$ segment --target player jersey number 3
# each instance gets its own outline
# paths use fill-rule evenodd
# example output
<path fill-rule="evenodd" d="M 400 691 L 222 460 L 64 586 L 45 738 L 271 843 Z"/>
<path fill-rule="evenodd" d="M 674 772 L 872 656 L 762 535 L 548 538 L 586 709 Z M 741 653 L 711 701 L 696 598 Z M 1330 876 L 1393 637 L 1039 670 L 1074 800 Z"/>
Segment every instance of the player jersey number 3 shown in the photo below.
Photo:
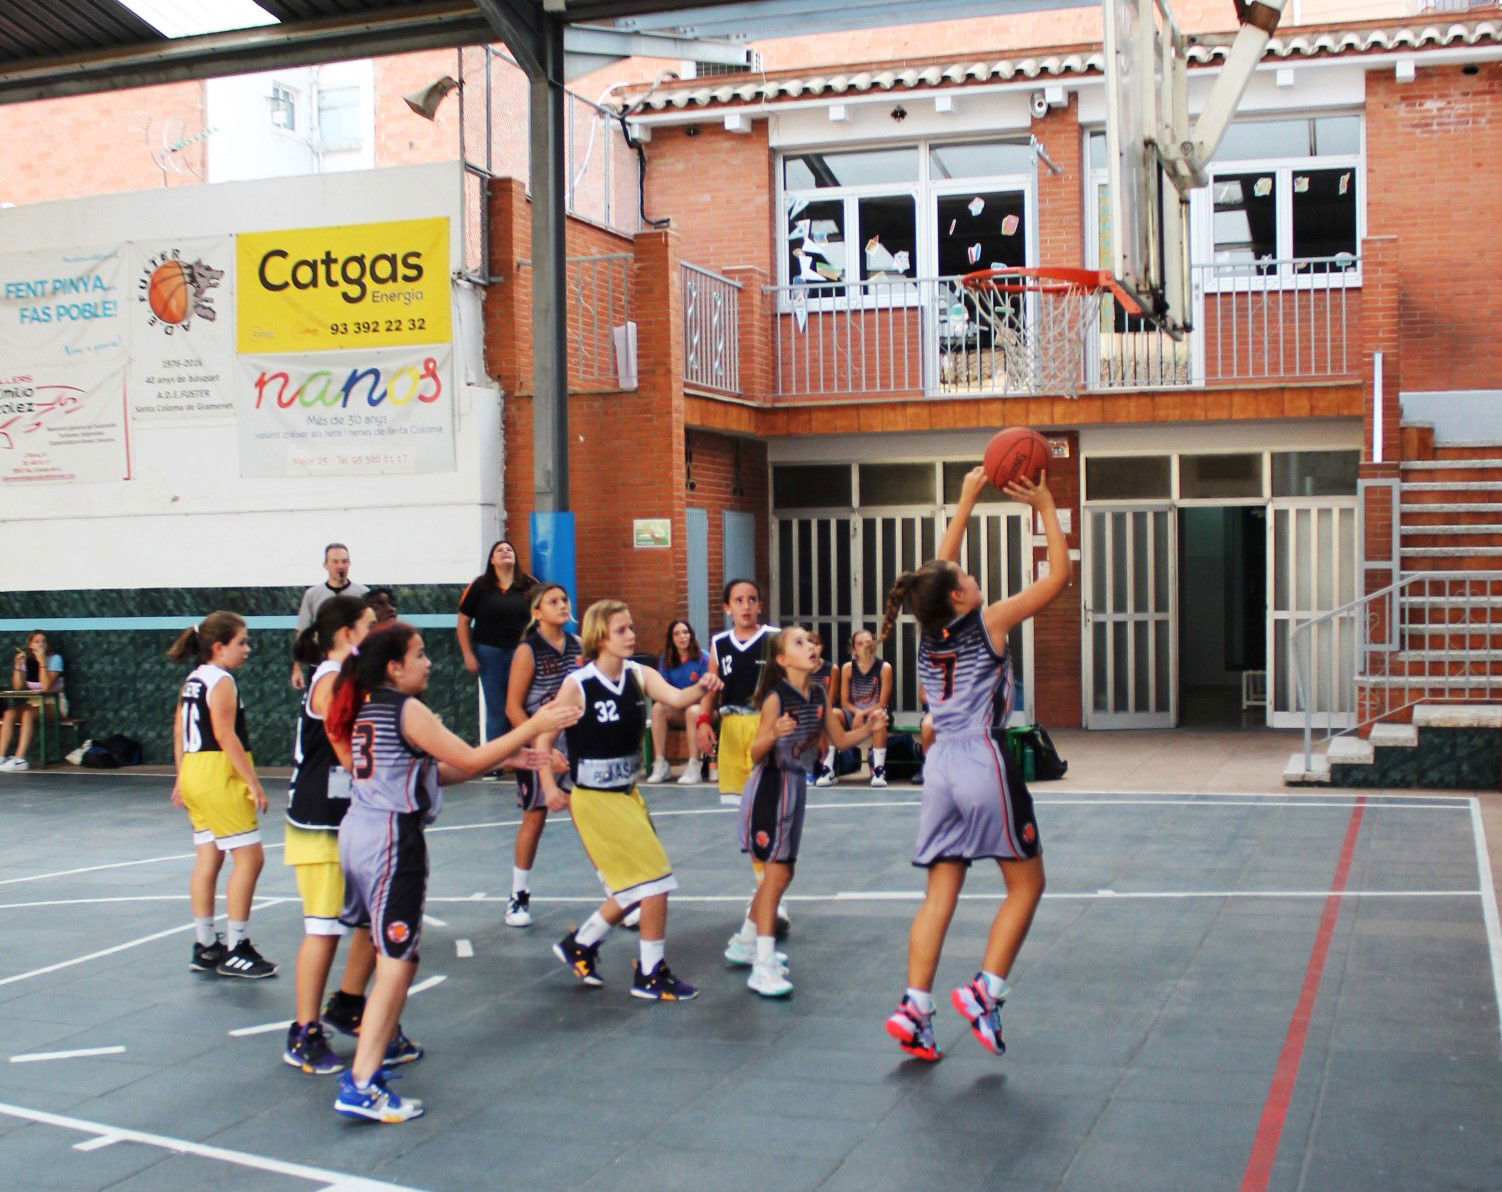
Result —
<path fill-rule="evenodd" d="M 597 722 L 602 723 L 619 722 L 620 714 L 615 700 L 600 700 L 595 705 L 595 710 Z"/>
<path fill-rule="evenodd" d="M 353 767 L 352 773 L 354 778 L 367 781 L 373 776 L 375 769 L 373 748 L 375 735 L 375 726 L 367 722 L 357 722 L 351 728 L 351 747 Z"/>

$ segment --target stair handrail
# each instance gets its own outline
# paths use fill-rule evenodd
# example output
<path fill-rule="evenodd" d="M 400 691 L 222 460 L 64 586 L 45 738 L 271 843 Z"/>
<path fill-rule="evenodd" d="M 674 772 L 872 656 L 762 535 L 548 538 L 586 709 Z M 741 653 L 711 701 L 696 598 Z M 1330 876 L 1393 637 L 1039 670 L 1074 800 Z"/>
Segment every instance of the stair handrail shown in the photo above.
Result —
<path fill-rule="evenodd" d="M 1413 571 L 1403 572 L 1398 579 L 1372 592 L 1296 624 L 1290 633 L 1289 649 L 1293 656 L 1297 699 L 1304 713 L 1303 732 L 1303 763 L 1305 775 L 1312 770 L 1313 715 L 1305 666 L 1305 651 L 1309 651 L 1311 667 L 1313 634 L 1317 626 L 1352 614 L 1381 600 L 1394 600 L 1399 615 L 1387 617 L 1387 639 L 1375 647 L 1368 639 L 1370 615 L 1360 618 L 1358 624 L 1360 633 L 1353 661 L 1357 668 L 1364 667 L 1368 649 L 1379 648 L 1390 652 L 1401 650 L 1401 636 L 1404 623 L 1401 611 L 1401 597 L 1405 589 L 1419 582 L 1456 581 L 1489 583 L 1502 579 L 1502 571 L 1457 569 Z M 1363 723 L 1358 712 L 1355 725 L 1327 736 L 1332 737 L 1353 731 Z M 1359 669 L 1351 676 L 1353 685 L 1360 673 Z M 1304 649 L 1299 649 L 1299 637 L 1303 634 Z M 1384 715 L 1401 709 L 1387 708 Z"/>

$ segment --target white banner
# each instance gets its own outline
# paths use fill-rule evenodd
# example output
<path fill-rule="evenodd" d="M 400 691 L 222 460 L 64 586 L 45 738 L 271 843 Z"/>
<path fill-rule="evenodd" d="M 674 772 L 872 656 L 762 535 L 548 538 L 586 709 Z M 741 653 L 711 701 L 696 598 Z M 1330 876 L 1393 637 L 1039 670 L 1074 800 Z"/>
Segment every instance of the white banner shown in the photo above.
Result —
<path fill-rule="evenodd" d="M 74 362 L 41 366 L 29 372 L 0 372 L 0 486 L 117 481 L 130 478 L 128 439 L 125 427 L 124 364 Z"/>
<path fill-rule="evenodd" d="M 77 361 L 122 364 L 125 358 L 127 330 L 125 312 L 128 297 L 122 289 L 125 254 L 122 245 L 102 248 L 0 254 L 0 373 L 25 373 L 44 365 Z"/>
<path fill-rule="evenodd" d="M 132 423 L 193 424 L 234 421 L 235 413 L 233 382 L 235 346 L 234 290 L 234 238 L 222 237 L 132 243 L 131 248 L 129 318 L 131 363 L 128 393 Z"/>
<path fill-rule="evenodd" d="M 308 354 L 238 356 L 237 389 L 241 476 L 360 475 L 447 472 L 455 471 L 453 352 L 450 344 Z"/>

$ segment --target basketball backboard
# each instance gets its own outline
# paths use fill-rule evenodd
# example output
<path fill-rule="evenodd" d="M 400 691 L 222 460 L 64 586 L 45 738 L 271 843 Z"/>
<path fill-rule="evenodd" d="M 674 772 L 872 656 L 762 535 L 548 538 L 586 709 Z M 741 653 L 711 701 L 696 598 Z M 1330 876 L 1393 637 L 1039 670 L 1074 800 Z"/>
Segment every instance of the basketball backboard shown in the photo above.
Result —
<path fill-rule="evenodd" d="M 1104 42 L 1107 100 L 1107 142 L 1111 222 L 1111 269 L 1118 282 L 1155 322 L 1177 337 L 1191 329 L 1187 193 L 1193 181 L 1173 168 L 1176 147 L 1189 142 L 1186 45 L 1164 0 L 1104 0 Z"/>

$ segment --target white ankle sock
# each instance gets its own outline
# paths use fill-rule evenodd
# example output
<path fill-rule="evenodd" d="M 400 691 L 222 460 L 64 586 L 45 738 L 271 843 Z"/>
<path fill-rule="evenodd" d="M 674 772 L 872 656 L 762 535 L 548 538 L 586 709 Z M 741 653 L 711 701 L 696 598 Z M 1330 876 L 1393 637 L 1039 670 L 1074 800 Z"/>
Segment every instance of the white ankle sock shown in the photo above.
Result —
<path fill-rule="evenodd" d="M 830 746 L 825 753 L 822 760 L 823 766 L 828 769 L 832 769 L 834 765 L 835 753 L 836 751 L 834 746 Z"/>
<path fill-rule="evenodd" d="M 934 1008 L 931 992 L 908 987 L 906 992 L 909 1000 L 913 1002 L 919 1012 L 926 1015 L 932 1013 Z"/>
<path fill-rule="evenodd" d="M 771 963 L 775 956 L 775 936 L 756 936 L 756 964 L 762 965 Z"/>
<path fill-rule="evenodd" d="M 610 924 L 596 911 L 577 930 L 575 934 L 576 942 L 585 947 L 590 947 L 602 940 L 610 929 Z"/>
<path fill-rule="evenodd" d="M 757 938 L 757 930 L 754 921 L 748 917 L 743 922 L 737 934 L 739 939 L 743 942 L 749 944 Z"/>
<path fill-rule="evenodd" d="M 643 975 L 652 973 L 665 958 L 665 940 L 650 940 L 643 938 L 639 942 L 640 968 Z"/>
<path fill-rule="evenodd" d="M 1003 1001 L 1009 992 L 1009 985 L 1005 977 L 1000 976 L 991 972 L 982 970 L 981 975 L 985 983 L 990 996 L 998 1001 Z"/>
<path fill-rule="evenodd" d="M 206 947 L 215 943 L 214 917 L 194 917 L 194 924 L 195 936 L 198 944 Z"/>
<path fill-rule="evenodd" d="M 529 891 L 530 869 L 525 869 L 513 867 L 512 894 Z"/>
<path fill-rule="evenodd" d="M 248 921 L 240 921 L 231 919 L 227 921 L 226 947 L 232 950 L 248 935 Z"/>
<path fill-rule="evenodd" d="M 871 764 L 873 769 L 884 766 L 887 749 L 885 747 L 879 748 L 873 747 L 870 752 Z"/>

